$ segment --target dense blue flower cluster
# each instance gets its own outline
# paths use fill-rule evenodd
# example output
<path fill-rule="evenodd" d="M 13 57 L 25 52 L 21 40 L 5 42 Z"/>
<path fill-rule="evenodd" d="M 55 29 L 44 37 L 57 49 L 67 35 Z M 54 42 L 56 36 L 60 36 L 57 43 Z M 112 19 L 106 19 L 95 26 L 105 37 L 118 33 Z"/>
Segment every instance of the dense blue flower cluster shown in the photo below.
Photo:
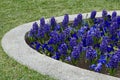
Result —
<path fill-rule="evenodd" d="M 109 62 L 108 61 L 107 67 L 114 69 L 114 68 L 118 68 L 118 65 L 120 61 L 120 50 L 117 51 L 113 54 L 112 55 Z"/>
<path fill-rule="evenodd" d="M 58 24 L 53 16 L 50 20 L 50 23 L 45 23 L 45 19 L 43 18 L 40 19 L 40 23 L 38 26 L 37 22 L 33 23 L 32 28 L 28 33 L 28 38 L 30 42 L 30 46 L 38 51 L 44 51 L 45 54 L 55 59 L 59 60 L 66 61 L 69 63 L 79 62 L 82 59 L 90 63 L 90 69 L 95 70 L 93 71 L 99 72 L 101 71 L 103 66 L 110 69 L 117 69 L 120 63 L 120 16 L 117 16 L 117 12 L 115 11 L 113 11 L 113 13 L 111 15 L 105 10 L 102 11 L 102 17 L 96 18 L 96 16 L 97 12 L 95 10 L 91 12 L 90 17 L 89 19 L 83 19 L 83 18 L 82 14 L 78 14 L 71 24 L 71 22 L 69 22 L 69 16 L 70 15 L 66 14 L 65 15 L 62 22 Z"/>

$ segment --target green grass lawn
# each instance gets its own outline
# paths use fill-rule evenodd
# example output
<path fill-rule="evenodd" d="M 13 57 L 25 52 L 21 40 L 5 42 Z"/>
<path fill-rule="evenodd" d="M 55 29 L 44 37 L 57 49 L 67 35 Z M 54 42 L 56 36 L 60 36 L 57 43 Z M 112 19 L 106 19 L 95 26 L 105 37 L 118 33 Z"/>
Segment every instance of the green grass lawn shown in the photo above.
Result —
<path fill-rule="evenodd" d="M 0 40 L 2 39 L 3 35 L 11 29 L 19 25 L 29 22 L 33 21 L 38 20 L 42 17 L 48 18 L 54 16 L 60 16 L 66 14 L 66 13 L 71 14 L 75 14 L 79 13 L 90 12 L 91 10 L 95 10 L 100 11 L 104 9 L 109 10 L 119 10 L 120 8 L 120 0 L 0 0 Z M 11 58 L 5 53 L 0 44 L 0 80 L 55 80 L 49 76 L 43 75 L 35 71 L 31 70 L 15 61 L 15 60 Z"/>

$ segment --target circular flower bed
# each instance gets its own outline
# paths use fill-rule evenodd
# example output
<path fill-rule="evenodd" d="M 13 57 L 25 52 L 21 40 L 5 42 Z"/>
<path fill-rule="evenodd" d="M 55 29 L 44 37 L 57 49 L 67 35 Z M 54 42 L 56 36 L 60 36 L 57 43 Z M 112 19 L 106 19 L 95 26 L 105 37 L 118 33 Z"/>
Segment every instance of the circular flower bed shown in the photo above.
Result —
<path fill-rule="evenodd" d="M 75 21 L 70 22 L 69 19 L 69 15 L 67 14 L 65 14 L 62 23 L 57 23 L 54 17 L 53 16 L 50 20 L 50 23 L 45 23 L 45 19 L 43 18 L 40 19 L 40 24 L 37 24 L 37 22 L 33 23 L 33 25 L 30 31 L 27 33 L 26 34 L 25 38 L 28 45 L 39 52 L 55 59 L 83 68 L 92 70 L 98 72 L 115 76 L 120 77 L 120 74 L 118 74 L 120 71 L 120 44 L 120 16 L 117 16 L 117 13 L 114 11 L 110 16 L 106 10 L 103 10 L 102 13 L 102 17 L 98 17 L 98 18 L 95 17 L 97 13 L 96 11 L 92 11 L 91 14 L 90 18 L 83 19 L 82 16 L 82 14 L 78 14 L 74 20 Z"/>

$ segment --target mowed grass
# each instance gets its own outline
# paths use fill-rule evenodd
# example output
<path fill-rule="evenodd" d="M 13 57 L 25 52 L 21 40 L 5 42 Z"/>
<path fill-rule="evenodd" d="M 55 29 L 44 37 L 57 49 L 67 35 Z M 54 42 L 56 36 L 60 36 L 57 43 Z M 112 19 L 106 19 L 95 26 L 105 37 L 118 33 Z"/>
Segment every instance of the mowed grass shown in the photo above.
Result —
<path fill-rule="evenodd" d="M 80 13 L 89 12 L 93 10 L 102 11 L 103 9 L 110 10 L 119 10 L 120 8 L 120 0 L 0 0 L 0 40 L 1 40 L 5 33 L 9 31 L 11 29 L 19 25 L 29 22 L 33 21 L 38 20 L 42 17 L 48 18 L 54 16 L 59 16 L 63 15 L 67 13 L 70 14 L 75 14 Z M 0 80 L 54 80 L 54 78 L 52 78 L 49 76 L 43 75 L 27 68 L 27 67 L 20 64 L 13 59 L 8 56 L 3 50 L 0 44 Z"/>

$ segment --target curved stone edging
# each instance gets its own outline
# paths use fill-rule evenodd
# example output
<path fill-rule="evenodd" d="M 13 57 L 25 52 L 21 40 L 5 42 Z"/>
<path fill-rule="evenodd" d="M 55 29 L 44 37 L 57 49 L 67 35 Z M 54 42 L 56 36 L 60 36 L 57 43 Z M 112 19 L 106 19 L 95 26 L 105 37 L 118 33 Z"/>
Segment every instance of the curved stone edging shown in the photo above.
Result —
<path fill-rule="evenodd" d="M 4 50 L 9 56 L 13 58 L 20 63 L 32 69 L 36 70 L 36 71 L 46 75 L 49 75 L 57 79 L 62 80 L 120 80 L 120 78 L 118 78 L 102 74 L 87 70 L 76 67 L 59 61 L 53 59 L 44 55 L 39 53 L 33 49 L 29 47 L 26 43 L 24 39 L 25 34 L 31 29 L 33 22 L 31 22 L 19 26 L 13 29 L 6 33 L 2 39 L 2 46 Z M 56 20 L 58 23 L 62 21 L 63 20 L 63 16 L 59 17 L 56 17 Z M 70 19 L 72 22 L 77 15 L 77 14 L 73 15 L 69 15 Z M 97 12 L 97 13 L 96 17 L 100 17 L 101 13 L 102 12 Z M 83 18 L 85 18 L 87 13 L 84 13 L 83 16 Z M 120 11 L 117 11 L 118 15 L 120 15 Z M 48 19 L 44 20 L 47 22 L 50 20 Z M 88 13 L 88 18 L 90 15 L 90 13 Z M 109 13 L 111 14 L 112 12 L 110 11 Z M 39 23 L 39 21 L 35 21 L 38 23 Z"/>

